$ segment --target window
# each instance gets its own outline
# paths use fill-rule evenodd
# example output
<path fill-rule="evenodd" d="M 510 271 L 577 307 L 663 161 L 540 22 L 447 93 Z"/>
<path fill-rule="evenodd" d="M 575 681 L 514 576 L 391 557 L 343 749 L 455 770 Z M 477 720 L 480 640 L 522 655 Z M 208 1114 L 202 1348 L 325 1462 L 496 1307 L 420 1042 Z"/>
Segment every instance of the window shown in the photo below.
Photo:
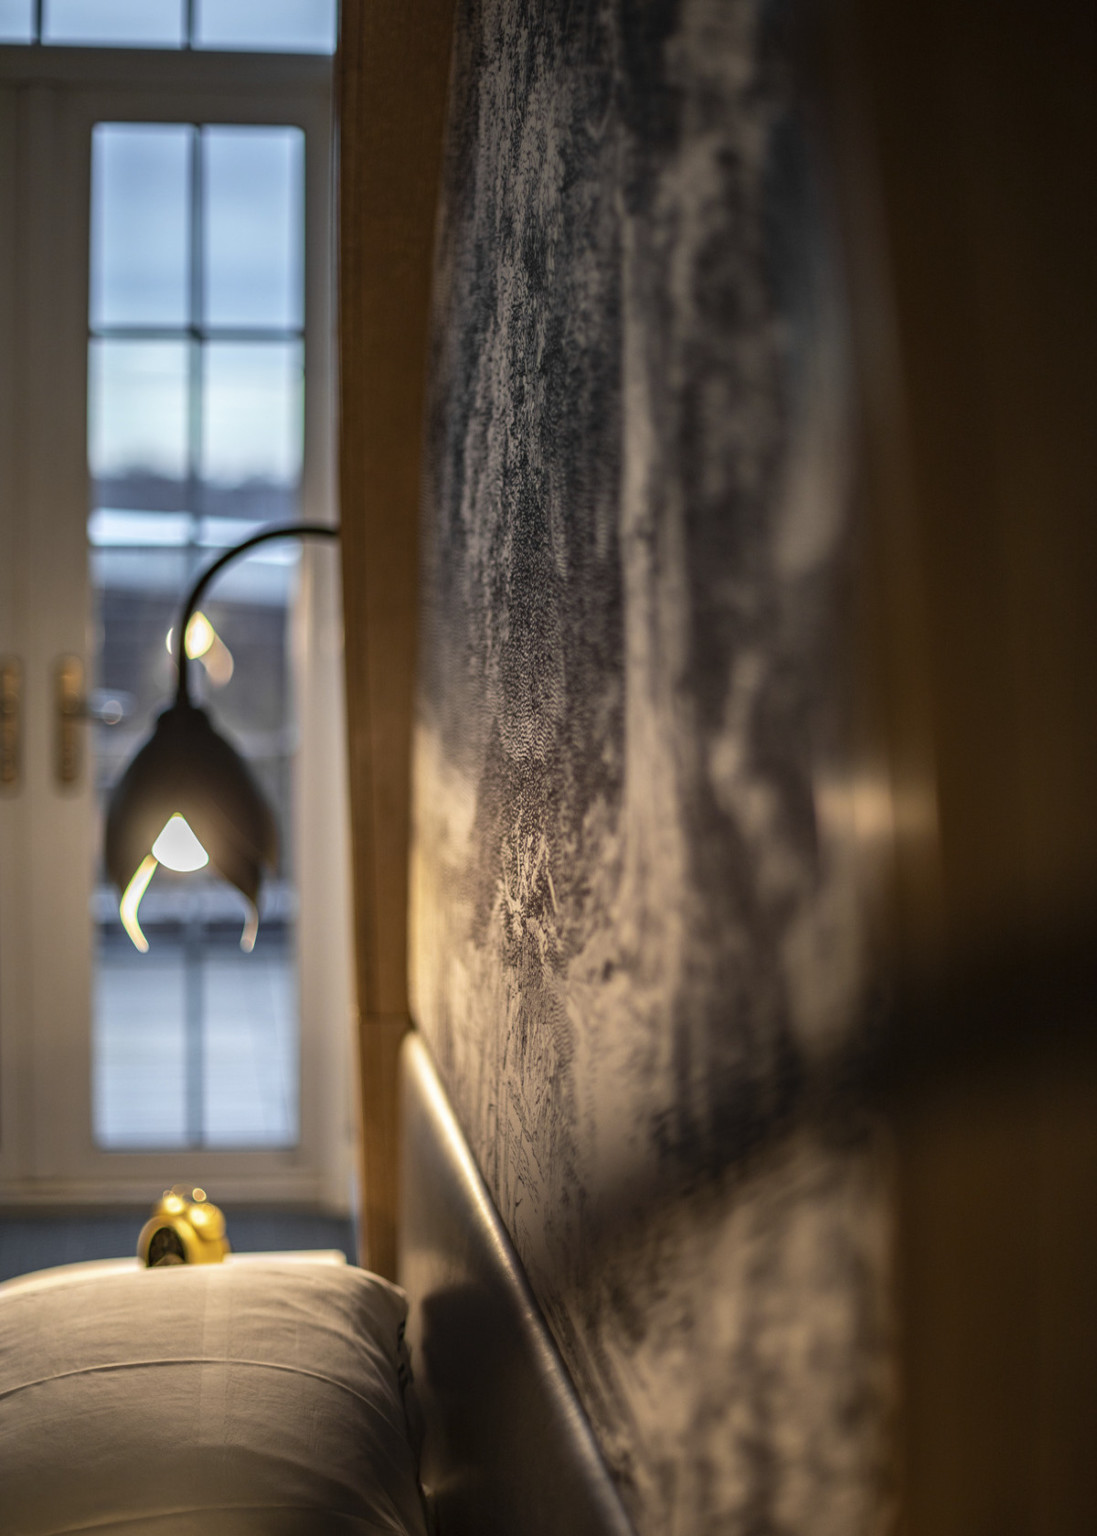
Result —
<path fill-rule="evenodd" d="M 231 887 L 159 870 L 141 908 L 151 950 L 139 956 L 123 933 L 98 861 L 103 797 L 170 691 L 172 628 L 185 587 L 219 550 L 272 520 L 331 518 L 329 60 L 212 52 L 248 46 L 256 19 L 276 23 L 273 47 L 330 47 L 333 7 L 301 4 L 133 5 L 44 0 L 23 30 L 44 45 L 0 50 L 0 349 L 7 360 L 0 385 L 0 654 L 16 667 L 23 702 L 19 773 L 0 795 L 0 1193 L 9 1198 L 120 1195 L 192 1173 L 225 1194 L 344 1199 L 348 1134 L 319 1111 L 345 1091 L 348 972 L 335 576 L 332 550 L 272 545 L 224 573 L 187 640 L 218 722 L 250 758 L 283 820 L 283 864 L 265 894 L 255 954 L 240 954 L 241 907 Z M 75 761 L 61 774 L 57 679 L 74 665 L 93 721 L 66 730 Z M 130 44 L 154 41 L 180 49 L 139 56 L 53 43 Z M 0 36 L 11 37 L 26 15 L 0 0 Z"/>
<path fill-rule="evenodd" d="M 304 134 L 296 126 L 99 122 L 92 129 L 89 379 L 90 540 L 97 637 L 99 721 L 96 762 L 100 806 L 138 746 L 151 710 L 170 688 L 173 606 L 214 552 L 269 523 L 297 518 L 302 457 Z M 231 930 L 242 922 L 233 891 L 215 877 L 158 875 L 142 906 L 152 953 L 138 954 L 118 921 L 115 893 L 101 886 L 96 892 L 97 938 L 93 1003 L 93 1132 L 98 1146 L 293 1146 L 298 1137 L 295 881 L 285 850 L 279 876 L 265 887 L 261 940 L 254 954 L 242 955 Z M 226 577 L 192 629 L 190 648 L 221 723 L 244 745 L 285 830 L 291 825 L 294 745 L 286 625 L 299 551 L 289 544 L 260 553 Z"/>
<path fill-rule="evenodd" d="M 109 46 L 315 52 L 331 54 L 335 46 L 336 0 L 0 0 L 0 42 Z"/>

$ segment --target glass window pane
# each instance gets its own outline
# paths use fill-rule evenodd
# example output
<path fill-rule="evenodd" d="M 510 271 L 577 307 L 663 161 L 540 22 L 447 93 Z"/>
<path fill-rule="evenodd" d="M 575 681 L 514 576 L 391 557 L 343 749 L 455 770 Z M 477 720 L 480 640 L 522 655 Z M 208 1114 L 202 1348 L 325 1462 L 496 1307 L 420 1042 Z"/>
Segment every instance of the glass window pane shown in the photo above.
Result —
<path fill-rule="evenodd" d="M 90 321 L 93 328 L 121 324 L 182 325 L 188 320 L 188 189 L 192 128 L 172 125 L 98 124 L 93 133 L 91 283 Z"/>
<path fill-rule="evenodd" d="M 240 1148 L 286 1148 L 298 1143 L 298 1077 L 297 982 L 292 928 L 268 919 L 261 927 L 254 953 L 243 956 L 228 929 L 199 915 L 186 921 L 157 921 L 151 888 L 142 905 L 142 926 L 151 943 L 148 954 L 138 954 L 117 924 L 100 924 L 97 951 L 94 1038 L 94 1132 L 96 1144 L 112 1151 L 177 1147 Z M 205 906 L 216 905 L 217 891 L 207 889 Z M 186 902 L 197 914 L 200 904 L 190 892 Z"/>
<path fill-rule="evenodd" d="M 194 46 L 205 48 L 252 49 L 259 51 L 290 51 L 334 53 L 336 41 L 336 0 L 197 0 Z"/>
<path fill-rule="evenodd" d="M 119 929 L 118 934 L 100 934 L 94 1005 L 94 1136 L 98 1146 L 109 1149 L 176 1146 L 185 1143 L 185 979 L 182 956 L 165 947 L 139 955 Z"/>
<path fill-rule="evenodd" d="M 43 42 L 58 43 L 180 47 L 184 40 L 183 0 L 44 0 Z"/>
<path fill-rule="evenodd" d="M 0 0 L 0 42 L 11 43 L 28 43 L 33 40 L 33 0 Z"/>
<path fill-rule="evenodd" d="M 188 513 L 98 507 L 88 517 L 88 538 L 91 545 L 98 548 L 139 548 L 145 546 L 177 548 L 191 544 L 194 539 L 195 521 Z"/>
<path fill-rule="evenodd" d="M 297 979 L 291 944 L 282 924 L 267 920 L 253 954 L 247 958 L 225 943 L 207 946 L 204 976 L 206 1072 L 205 1087 L 206 1136 L 214 1146 L 290 1146 L 297 1142 Z"/>
<path fill-rule="evenodd" d="M 120 928 L 117 892 L 100 880 L 96 894 L 95 1130 L 98 1144 L 115 1149 L 164 1146 L 287 1147 L 298 1139 L 298 1035 L 295 898 L 289 833 L 295 736 L 289 685 L 286 591 L 269 600 L 229 592 L 231 571 L 203 606 L 215 643 L 192 663 L 195 691 L 215 704 L 218 727 L 244 751 L 278 817 L 282 842 L 281 865 L 263 885 L 258 943 L 247 956 L 238 947 L 246 909 L 239 893 L 215 875 L 176 875 L 158 868 L 141 903 L 140 916 L 150 951 L 140 956 Z M 165 640 L 177 621 L 180 597 L 211 557 L 206 549 L 115 544 L 91 550 L 99 649 L 93 698 L 106 716 L 95 722 L 95 764 L 100 806 L 170 696 L 175 667 Z M 126 531 L 119 514 L 112 514 L 115 536 Z M 148 1106 L 159 1099 L 167 1107 L 154 1116 Z"/>
<path fill-rule="evenodd" d="M 92 341 L 89 359 L 89 457 L 92 473 L 98 479 L 109 476 L 123 481 L 149 475 L 179 480 L 186 475 L 188 452 L 187 405 L 188 383 L 188 342 Z"/>
<path fill-rule="evenodd" d="M 300 343 L 210 343 L 204 350 L 204 385 L 202 405 L 202 478 L 225 487 L 250 483 L 254 489 L 265 485 L 276 487 L 296 483 L 300 475 L 302 446 L 302 375 L 303 353 Z"/>
<path fill-rule="evenodd" d="M 199 509 L 205 515 L 202 537 L 203 543 L 225 547 L 247 536 L 263 523 L 294 520 L 299 514 L 298 486 L 293 482 L 275 483 L 267 477 L 257 480 L 224 485 L 207 483 L 201 486 Z"/>
<path fill-rule="evenodd" d="M 176 340 L 93 335 L 89 353 L 89 458 L 94 481 L 88 528 L 98 642 L 93 694 L 96 777 L 100 806 L 172 693 L 179 601 L 215 552 L 267 523 L 297 516 L 303 433 L 303 342 L 299 341 L 199 341 L 181 331 L 191 317 L 188 210 L 194 133 L 200 133 L 199 188 L 202 200 L 203 321 L 297 331 L 303 324 L 303 137 L 298 129 L 102 124 L 96 131 L 93 171 L 92 330 L 127 324 L 181 329 Z M 211 871 L 181 877 L 157 866 L 139 909 L 150 953 L 139 955 L 121 929 L 117 897 L 100 868 L 97 887 L 96 1137 L 105 1146 L 287 1147 L 298 1141 L 298 1026 L 292 782 L 296 738 L 286 637 L 300 550 L 291 545 L 265 548 L 227 570 L 202 603 L 210 642 L 191 662 L 196 697 L 215 703 L 218 725 L 246 756 L 276 813 L 281 832 L 280 866 L 263 885 L 257 949 L 245 956 L 238 947 L 246 910 L 241 894 Z M 157 1012 L 147 1000 L 144 978 L 156 955 L 166 1000 Z M 171 1110 L 155 1118 L 145 1111 L 160 1072 Z M 148 1015 L 152 1034 L 138 1037 L 130 1023 Z"/>
<path fill-rule="evenodd" d="M 203 133 L 205 263 L 205 321 L 213 324 L 300 328 L 303 318 L 303 185 L 304 135 L 295 128 L 210 128 Z"/>

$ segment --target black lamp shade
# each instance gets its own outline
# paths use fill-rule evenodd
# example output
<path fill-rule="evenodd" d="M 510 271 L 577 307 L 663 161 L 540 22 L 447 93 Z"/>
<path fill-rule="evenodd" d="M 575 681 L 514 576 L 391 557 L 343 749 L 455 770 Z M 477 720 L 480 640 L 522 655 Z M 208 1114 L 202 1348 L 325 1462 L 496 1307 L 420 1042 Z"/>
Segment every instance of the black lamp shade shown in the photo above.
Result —
<path fill-rule="evenodd" d="M 107 814 L 105 852 L 108 875 L 124 892 L 172 814 L 182 815 L 208 854 L 211 864 L 257 908 L 262 869 L 274 869 L 279 843 L 274 816 L 248 766 L 234 748 L 212 726 L 206 711 L 187 702 L 178 702 L 159 716 L 154 732 L 130 764 L 113 792 Z"/>

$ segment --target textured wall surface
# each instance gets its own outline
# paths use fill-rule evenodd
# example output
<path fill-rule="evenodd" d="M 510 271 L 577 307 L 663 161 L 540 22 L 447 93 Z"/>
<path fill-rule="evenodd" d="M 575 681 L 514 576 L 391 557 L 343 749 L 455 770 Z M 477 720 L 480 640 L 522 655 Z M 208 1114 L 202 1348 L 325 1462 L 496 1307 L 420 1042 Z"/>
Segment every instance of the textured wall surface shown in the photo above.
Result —
<path fill-rule="evenodd" d="M 793 8 L 725 0 L 603 5 L 549 0 L 466 0 L 460 5 L 437 266 L 425 517 L 426 553 L 412 886 L 414 1007 L 641 1536 L 784 1532 L 847 1536 L 887 1524 L 886 1424 L 890 1410 L 887 1179 L 876 1131 L 857 1101 L 857 1067 L 875 1016 L 847 744 L 849 678 L 841 647 L 854 570 L 844 324 L 812 129 L 794 75 Z"/>

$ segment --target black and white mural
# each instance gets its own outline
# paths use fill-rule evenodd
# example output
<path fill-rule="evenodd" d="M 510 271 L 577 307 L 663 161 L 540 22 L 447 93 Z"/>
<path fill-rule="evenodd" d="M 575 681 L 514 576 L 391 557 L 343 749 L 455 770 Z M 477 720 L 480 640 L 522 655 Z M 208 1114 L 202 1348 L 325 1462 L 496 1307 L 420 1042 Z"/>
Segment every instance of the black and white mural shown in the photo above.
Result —
<path fill-rule="evenodd" d="M 877 1009 L 865 933 L 863 808 L 848 754 L 850 672 L 843 645 L 856 572 L 844 315 L 815 134 L 797 75 L 797 7 L 751 0 L 460 0 L 438 246 L 424 528 L 424 594 L 412 900 L 414 1008 L 641 1536 L 798 1532 L 835 1536 L 883 1530 L 889 1521 L 888 1194 L 883 1156 L 856 1084 Z"/>

